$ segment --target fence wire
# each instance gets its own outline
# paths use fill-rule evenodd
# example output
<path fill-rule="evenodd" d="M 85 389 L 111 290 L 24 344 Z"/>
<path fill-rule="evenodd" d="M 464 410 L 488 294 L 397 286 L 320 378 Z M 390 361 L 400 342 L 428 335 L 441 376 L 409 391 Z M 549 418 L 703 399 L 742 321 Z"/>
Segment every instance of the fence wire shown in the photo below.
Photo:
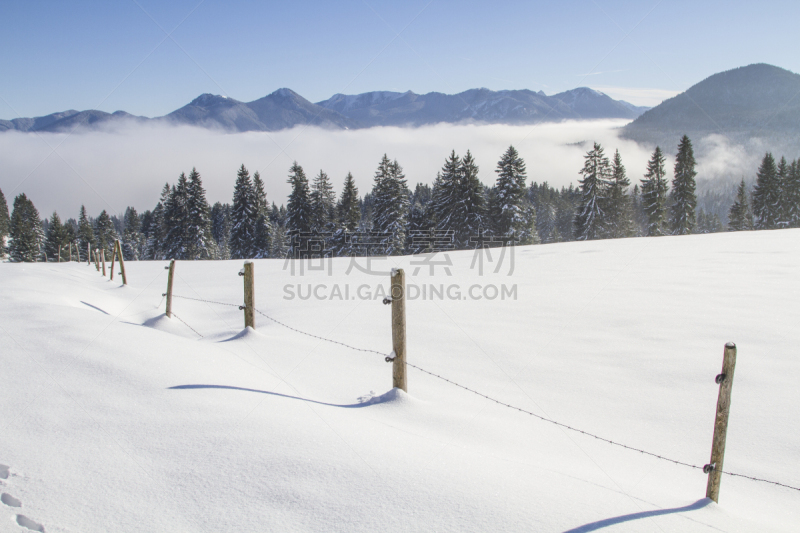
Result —
<path fill-rule="evenodd" d="M 677 465 L 704 471 L 704 466 L 687 463 L 608 439 L 555 420 L 548 418 L 489 396 L 469 387 L 410 363 L 406 362 L 406 365 L 419 371 L 474 394 L 499 405 L 531 416 L 540 420 L 557 426 L 627 450 L 632 451 Z M 291 331 L 316 339 L 339 345 L 355 351 L 377 354 L 385 358 L 388 363 L 393 360 L 392 354 L 369 349 L 355 347 L 339 341 L 316 335 L 295 328 L 275 319 L 259 310 L 255 309 L 257 313 L 277 324 Z M 721 473 L 750 480 L 774 485 L 800 492 L 800 488 L 779 482 L 731 472 L 722 469 Z M 178 298 L 206 303 L 236 307 L 243 310 L 243 305 L 220 302 L 204 299 L 173 295 L 173 298 Z M 201 337 L 204 337 L 172 312 L 172 314 Z"/>

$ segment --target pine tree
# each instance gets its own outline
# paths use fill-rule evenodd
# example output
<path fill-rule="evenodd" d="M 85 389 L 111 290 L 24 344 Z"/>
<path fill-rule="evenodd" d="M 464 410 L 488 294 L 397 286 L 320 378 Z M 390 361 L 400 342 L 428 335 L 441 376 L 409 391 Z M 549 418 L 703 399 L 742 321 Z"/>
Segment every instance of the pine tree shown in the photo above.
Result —
<path fill-rule="evenodd" d="M 482 230 L 488 229 L 490 225 L 487 210 L 485 189 L 478 176 L 479 169 L 470 151 L 468 149 L 461 161 L 460 174 L 459 200 L 455 215 L 455 233 L 456 247 L 469 249 L 472 237 L 478 236 Z M 534 230 L 534 237 L 539 234 Z"/>
<path fill-rule="evenodd" d="M 402 168 L 396 160 L 390 162 L 385 153 L 375 174 L 372 192 L 373 230 L 384 235 L 381 241 L 383 252 L 387 255 L 398 255 L 403 253 L 406 248 L 408 214 L 410 203 L 410 194 Z"/>
<path fill-rule="evenodd" d="M 10 221 L 9 233 L 10 237 L 9 254 L 12 261 L 23 262 L 35 262 L 40 255 L 43 243 L 43 231 L 39 214 L 32 202 L 23 192 L 15 198 Z"/>
<path fill-rule="evenodd" d="M 531 236 L 532 221 L 530 219 L 531 212 L 526 204 L 526 170 L 525 163 L 513 146 L 510 146 L 499 160 L 495 171 L 498 175 L 496 183 L 489 196 L 490 200 L 490 214 L 494 233 L 510 241 L 522 242 L 524 236 Z"/>
<path fill-rule="evenodd" d="M 781 228 L 786 228 L 790 226 L 790 205 L 789 201 L 791 196 L 790 190 L 791 182 L 791 165 L 787 163 L 786 158 L 782 156 L 780 161 L 777 166 L 777 183 L 778 191 L 776 213 L 777 211 L 776 223 L 776 227 Z"/>
<path fill-rule="evenodd" d="M 145 242 L 144 237 L 140 231 L 141 227 L 141 220 L 134 207 L 130 206 L 126 209 L 124 216 L 124 229 L 121 244 L 125 261 L 137 261 L 141 259 L 144 251 L 144 246 Z"/>
<path fill-rule="evenodd" d="M 224 204 L 216 202 L 211 210 L 212 235 L 216 244 L 219 259 L 230 259 L 229 238 L 231 229 L 230 216 L 231 208 L 230 204 Z"/>
<path fill-rule="evenodd" d="M 794 160 L 790 166 L 787 179 L 785 185 L 784 200 L 787 207 L 787 219 L 790 227 L 795 228 L 800 226 L 800 160 Z"/>
<path fill-rule="evenodd" d="M 697 205 L 695 176 L 697 175 L 695 168 L 695 162 L 692 145 L 688 136 L 684 135 L 679 142 L 674 171 L 674 176 L 672 182 L 670 214 L 669 219 L 671 235 L 684 235 L 694 233 L 696 228 L 696 211 Z"/>
<path fill-rule="evenodd" d="M 646 218 L 646 236 L 652 236 L 665 235 L 666 211 L 666 202 L 668 189 L 665 166 L 665 159 L 659 147 L 657 146 L 647 166 L 647 171 L 642 181 L 641 193 L 642 209 Z"/>
<path fill-rule="evenodd" d="M 584 168 L 579 172 L 584 176 L 579 182 L 581 186 L 581 202 L 575 218 L 575 234 L 577 240 L 591 240 L 603 238 L 608 234 L 608 219 L 605 211 L 609 196 L 612 172 L 608 159 L 604 154 L 603 148 L 595 142 L 593 148 L 584 157 L 585 161 Z"/>
<path fill-rule="evenodd" d="M 607 217 L 609 225 L 608 236 L 615 238 L 631 237 L 635 235 L 632 198 L 628 193 L 630 182 L 626 175 L 626 169 L 622 163 L 620 152 L 616 149 L 611 168 L 611 179 L 607 211 Z"/>
<path fill-rule="evenodd" d="M 358 194 L 352 174 L 348 172 L 337 207 L 339 224 L 348 232 L 354 232 L 358 227 L 361 217 Z"/>
<path fill-rule="evenodd" d="M 68 254 L 66 247 L 70 243 L 68 230 L 62 223 L 58 214 L 54 211 L 49 222 L 44 244 L 45 252 L 50 260 L 58 261 L 60 256 L 62 261 Z"/>
<path fill-rule="evenodd" d="M 111 257 L 112 247 L 115 241 L 118 237 L 113 223 L 110 217 L 104 209 L 94 221 L 94 241 L 98 250 L 105 250 L 105 256 L 109 258 Z"/>
<path fill-rule="evenodd" d="M 757 178 L 753 193 L 752 203 L 753 207 L 754 223 L 755 229 L 772 229 L 777 227 L 779 218 L 779 204 L 780 186 L 775 161 L 771 153 L 766 153 L 757 174 Z"/>
<path fill-rule="evenodd" d="M 327 175 L 324 171 L 320 170 L 319 174 L 314 179 L 311 188 L 310 196 L 311 210 L 311 228 L 319 232 L 328 232 L 332 231 L 336 216 L 336 200 L 333 188 Z"/>
<path fill-rule="evenodd" d="M 86 209 L 84 205 L 81 205 L 78 223 L 78 240 L 79 252 L 81 261 L 89 261 L 90 257 L 87 256 L 88 250 L 95 248 L 94 241 L 94 234 L 92 224 L 88 217 Z"/>
<path fill-rule="evenodd" d="M 211 231 L 210 209 L 207 201 L 200 174 L 193 168 L 189 176 L 186 188 L 186 212 L 187 222 L 184 237 L 184 258 L 192 260 L 203 259 L 212 259 L 216 257 L 216 248 Z"/>
<path fill-rule="evenodd" d="M 313 215 L 308 180 L 301 166 L 295 161 L 290 169 L 288 183 L 293 187 L 287 203 L 286 230 L 291 235 L 287 235 L 289 251 L 292 257 L 298 257 L 299 252 L 308 250 L 306 244 L 308 236 L 311 230 L 312 217 Z"/>
<path fill-rule="evenodd" d="M 431 212 L 436 229 L 441 231 L 452 230 L 457 227 L 456 212 L 458 208 L 461 177 L 461 159 L 453 150 L 435 179 L 432 191 L 432 196 L 430 206 Z"/>
<path fill-rule="evenodd" d="M 189 184 L 185 173 L 181 173 L 175 186 L 173 186 L 164 209 L 164 222 L 166 229 L 165 242 L 164 247 L 167 258 L 172 259 L 189 259 L 189 243 L 190 239 L 189 232 L 190 223 L 189 202 Z"/>
<path fill-rule="evenodd" d="M 256 204 L 256 219 L 253 257 L 258 258 L 265 258 L 270 256 L 270 252 L 272 236 L 272 229 L 269 214 L 269 206 L 264 185 L 259 173 L 255 172 L 253 176 L 253 182 Z"/>
<path fill-rule="evenodd" d="M 152 223 L 150 232 L 147 239 L 147 245 L 146 258 L 153 260 L 162 260 L 166 258 L 164 243 L 167 230 L 165 216 L 165 207 L 169 201 L 171 189 L 167 182 L 162 189 L 160 200 L 152 212 Z"/>
<path fill-rule="evenodd" d="M 7 247 L 7 240 L 10 228 L 10 219 L 7 202 L 1 188 L 0 191 L 0 258 L 5 256 Z"/>
<path fill-rule="evenodd" d="M 255 254 L 255 241 L 258 212 L 257 200 L 254 187 L 247 169 L 242 165 L 237 174 L 231 210 L 231 227 L 229 245 L 231 258 L 236 259 L 252 258 Z"/>
<path fill-rule="evenodd" d="M 729 231 L 744 231 L 753 229 L 753 217 L 750 207 L 744 179 L 743 178 L 737 191 L 736 200 L 729 210 Z"/>

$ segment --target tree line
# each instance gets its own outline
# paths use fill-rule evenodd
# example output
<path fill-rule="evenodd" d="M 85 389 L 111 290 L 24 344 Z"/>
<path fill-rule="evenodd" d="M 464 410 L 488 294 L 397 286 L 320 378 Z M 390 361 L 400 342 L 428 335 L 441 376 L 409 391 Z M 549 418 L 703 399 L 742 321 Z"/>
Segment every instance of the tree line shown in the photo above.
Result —
<path fill-rule="evenodd" d="M 127 260 L 200 259 L 234 259 L 318 255 L 395 255 L 449 249 L 470 249 L 485 243 L 530 244 L 642 236 L 679 235 L 724 231 L 719 216 L 697 208 L 696 165 L 691 140 L 685 135 L 679 141 L 671 183 L 667 181 L 666 158 L 657 146 L 647 164 L 646 174 L 632 187 L 618 149 L 610 160 L 598 142 L 585 155 L 578 185 L 555 189 L 546 183 L 527 185 L 526 164 L 512 145 L 497 161 L 495 182 L 490 188 L 479 180 L 479 168 L 469 150 L 463 157 L 451 152 L 431 185 L 420 183 L 411 192 L 401 165 L 384 154 L 375 172 L 371 190 L 361 197 L 352 175 L 348 172 L 338 199 L 330 179 L 322 169 L 311 181 L 297 161 L 289 169 L 288 182 L 292 189 L 285 206 L 268 202 L 265 186 L 258 172 L 251 174 L 243 164 L 237 171 L 231 203 L 209 205 L 199 172 L 181 173 L 175 184 L 165 184 L 155 208 L 139 213 L 129 206 L 122 216 L 111 216 L 104 210 L 93 219 L 82 205 L 77 219 L 62 221 L 57 212 L 43 221 L 30 199 L 23 192 L 14 199 L 12 214 L 0 189 L 0 244 L 12 261 L 29 261 L 66 259 L 68 244 L 77 245 L 80 260 L 86 260 L 87 248 L 111 250 L 115 239 L 120 239 Z M 776 160 L 769 152 L 762 161 L 750 194 L 743 179 L 728 213 L 729 231 L 800 227 L 800 161 Z"/>

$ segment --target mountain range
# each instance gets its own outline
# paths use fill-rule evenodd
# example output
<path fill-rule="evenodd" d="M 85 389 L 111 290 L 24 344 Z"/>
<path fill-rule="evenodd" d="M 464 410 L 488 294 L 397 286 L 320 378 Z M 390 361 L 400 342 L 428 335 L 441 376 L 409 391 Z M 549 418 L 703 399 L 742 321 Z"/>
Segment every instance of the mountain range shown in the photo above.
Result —
<path fill-rule="evenodd" d="M 605 94 L 586 87 L 582 87 L 550 96 L 545 95 L 542 91 L 518 90 L 493 91 L 486 89 L 473 89 L 454 95 L 433 92 L 420 95 L 411 91 L 403 92 L 376 91 L 355 95 L 336 94 L 328 100 L 312 103 L 290 89 L 283 88 L 253 102 L 243 102 L 221 95 L 203 94 L 185 106 L 162 117 L 150 118 L 132 115 L 123 111 L 110 113 L 94 110 L 82 111 L 70 110 L 41 117 L 0 120 L 0 131 L 45 132 L 71 131 L 77 127 L 96 129 L 125 121 L 165 123 L 176 125 L 189 125 L 232 132 L 259 131 L 276 131 L 300 125 L 310 125 L 333 129 L 353 129 L 380 126 L 419 126 L 438 123 L 463 123 L 530 124 L 568 120 L 621 118 L 632 120 L 648 109 L 613 99 Z"/>

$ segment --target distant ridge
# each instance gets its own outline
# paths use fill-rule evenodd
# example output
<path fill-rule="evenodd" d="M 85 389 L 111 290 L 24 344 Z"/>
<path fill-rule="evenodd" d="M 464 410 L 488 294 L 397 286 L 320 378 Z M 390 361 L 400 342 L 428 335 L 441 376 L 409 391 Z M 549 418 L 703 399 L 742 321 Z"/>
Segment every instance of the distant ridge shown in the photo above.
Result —
<path fill-rule="evenodd" d="M 584 87 L 550 96 L 527 90 L 492 91 L 487 89 L 473 89 L 454 95 L 433 92 L 421 95 L 408 91 L 404 93 L 381 91 L 352 95 L 337 94 L 327 100 L 314 104 L 288 88 L 283 88 L 253 102 L 243 102 L 220 95 L 202 94 L 187 105 L 165 116 L 155 118 L 137 117 L 120 110 L 112 114 L 96 110 L 80 111 L 70 110 L 41 117 L 0 120 L 0 131 L 43 132 L 69 131 L 77 127 L 93 130 L 131 121 L 188 125 L 231 132 L 260 131 L 276 131 L 302 125 L 309 125 L 332 129 L 351 129 L 381 126 L 417 126 L 440 123 L 464 123 L 531 124 L 557 121 L 614 118 L 633 119 L 648 109 L 612 99 L 603 93 Z"/>
<path fill-rule="evenodd" d="M 694 140 L 712 134 L 721 134 L 737 142 L 745 142 L 754 137 L 766 138 L 768 145 L 788 150 L 796 150 L 800 145 L 800 75 L 781 68 L 766 64 L 753 64 L 712 75 L 674 97 L 647 111 L 623 128 L 623 136 L 639 142 L 658 144 L 670 151 L 674 151 L 680 136 L 686 134 Z"/>

